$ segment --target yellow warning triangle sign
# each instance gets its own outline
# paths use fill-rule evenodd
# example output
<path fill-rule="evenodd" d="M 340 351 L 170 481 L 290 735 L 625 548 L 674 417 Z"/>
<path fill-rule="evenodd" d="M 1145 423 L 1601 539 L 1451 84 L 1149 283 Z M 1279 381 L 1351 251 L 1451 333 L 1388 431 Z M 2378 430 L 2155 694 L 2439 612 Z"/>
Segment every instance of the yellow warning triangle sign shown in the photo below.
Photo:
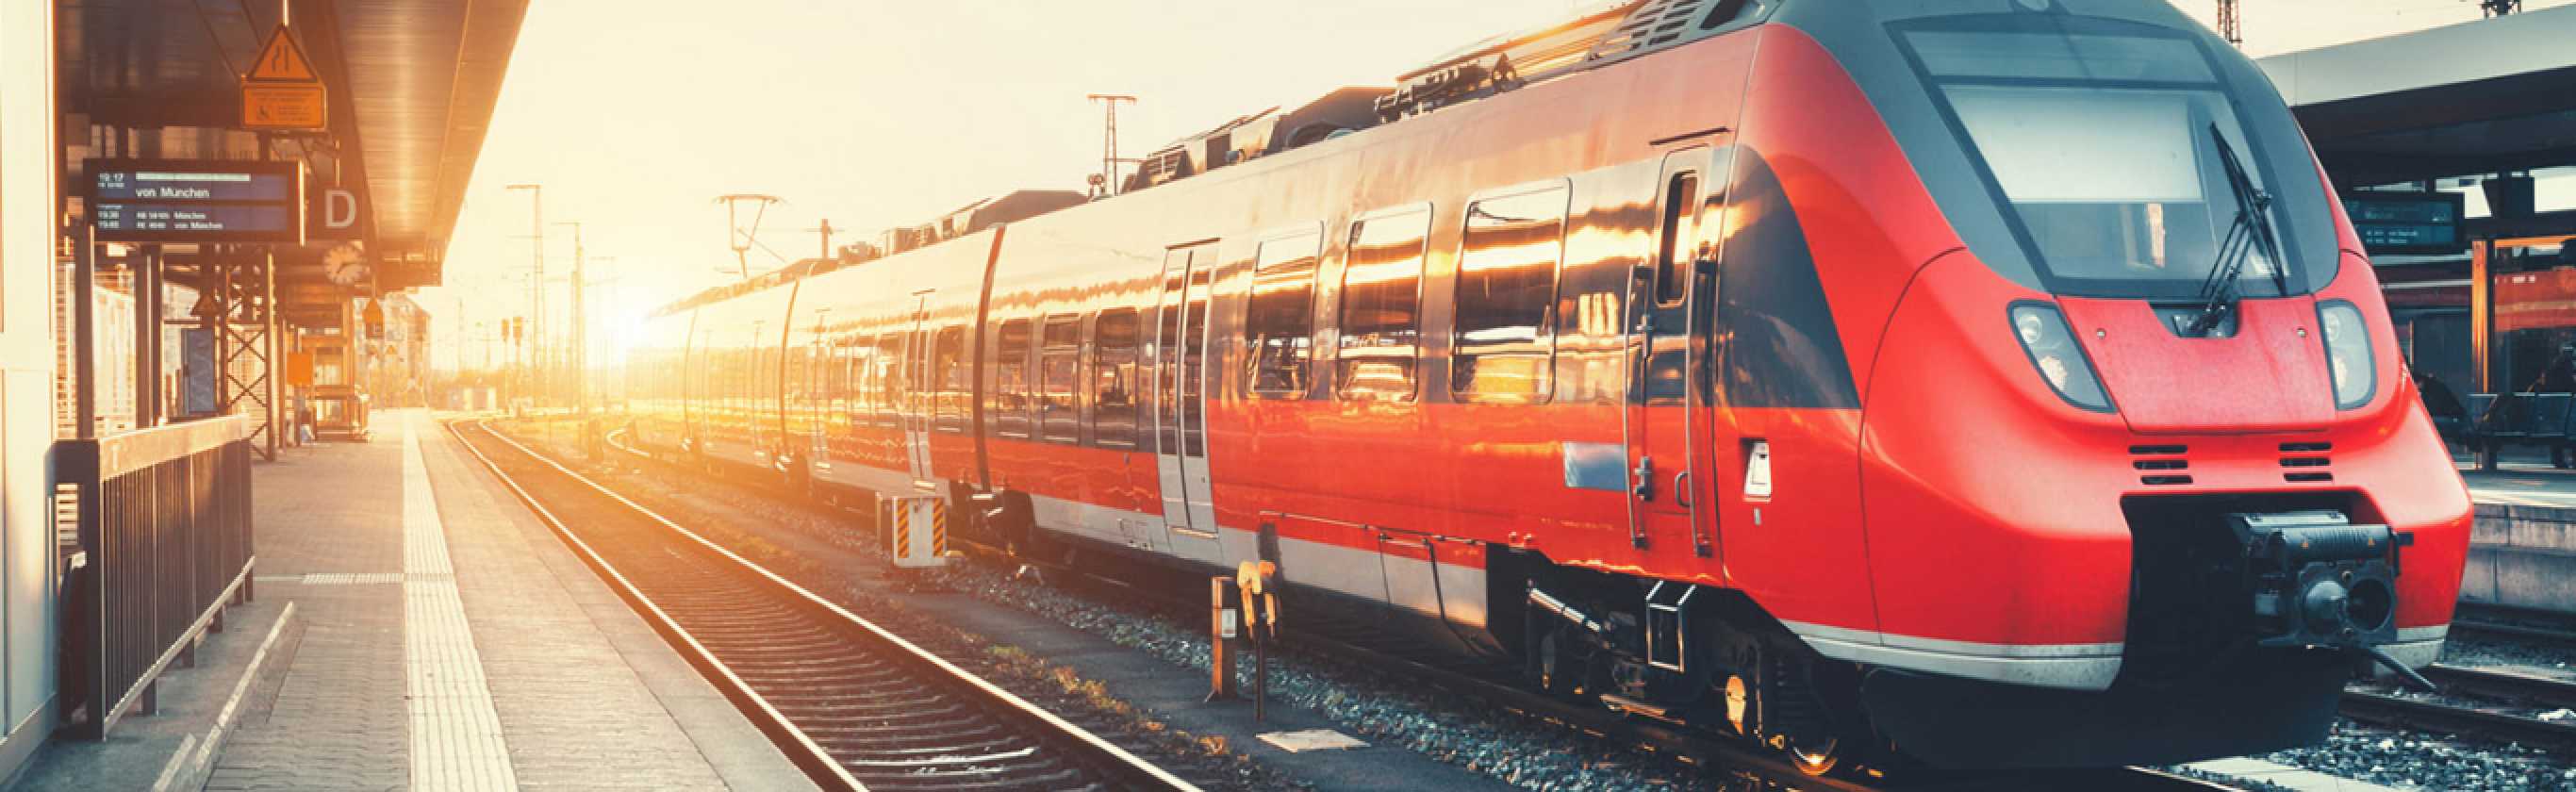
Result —
<path fill-rule="evenodd" d="M 254 81 L 319 82 L 318 77 L 302 48 L 284 25 L 278 25 L 263 45 L 246 79 Z"/>

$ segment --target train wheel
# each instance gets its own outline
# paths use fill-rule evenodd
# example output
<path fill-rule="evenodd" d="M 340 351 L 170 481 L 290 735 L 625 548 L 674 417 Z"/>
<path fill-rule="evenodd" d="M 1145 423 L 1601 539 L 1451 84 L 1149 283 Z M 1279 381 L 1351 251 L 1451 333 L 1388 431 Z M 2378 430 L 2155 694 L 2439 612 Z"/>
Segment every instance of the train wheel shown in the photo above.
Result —
<path fill-rule="evenodd" d="M 1570 699 L 1580 697 L 1585 686 L 1590 660 L 1580 644 L 1580 639 L 1552 618 L 1533 612 L 1526 617 L 1526 647 L 1523 667 L 1527 684 L 1547 694 Z"/>
<path fill-rule="evenodd" d="M 1838 738 L 1829 738 L 1821 741 L 1810 740 L 1802 741 L 1792 739 L 1784 742 L 1782 749 L 1797 769 L 1808 776 L 1821 777 L 1831 773 L 1842 764 L 1842 756 L 1840 750 L 1842 741 Z"/>
<path fill-rule="evenodd" d="M 1572 686 L 1569 682 L 1567 661 L 1563 654 L 1559 633 L 1555 630 L 1546 630 L 1537 640 L 1531 660 L 1531 668 L 1538 686 L 1543 690 L 1553 694 L 1564 695 L 1570 694 Z"/>

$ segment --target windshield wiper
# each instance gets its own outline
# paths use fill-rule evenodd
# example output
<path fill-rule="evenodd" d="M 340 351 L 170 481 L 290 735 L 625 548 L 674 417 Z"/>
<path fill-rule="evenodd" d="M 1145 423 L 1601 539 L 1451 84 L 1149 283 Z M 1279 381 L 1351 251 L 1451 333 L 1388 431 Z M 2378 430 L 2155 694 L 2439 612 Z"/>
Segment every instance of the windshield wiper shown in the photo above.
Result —
<path fill-rule="evenodd" d="M 2217 256 L 2198 294 L 2204 305 L 2200 314 L 2187 329 L 2187 334 L 2205 337 L 2221 326 L 2234 309 L 2239 298 L 2235 287 L 2248 256 L 2258 250 L 2263 255 L 2279 293 L 2287 295 L 2286 264 L 2281 258 L 2269 219 L 2271 195 L 2257 187 L 2218 125 L 2213 122 L 2208 129 L 2238 207 L 2234 220 L 2218 247 Z"/>

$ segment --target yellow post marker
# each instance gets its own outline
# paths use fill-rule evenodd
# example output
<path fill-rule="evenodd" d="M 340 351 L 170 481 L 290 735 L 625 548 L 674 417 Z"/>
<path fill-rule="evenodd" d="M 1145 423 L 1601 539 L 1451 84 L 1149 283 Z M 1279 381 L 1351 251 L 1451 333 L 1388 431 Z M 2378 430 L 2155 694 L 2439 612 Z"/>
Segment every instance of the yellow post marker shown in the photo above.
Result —
<path fill-rule="evenodd" d="M 1210 580 L 1211 606 L 1211 690 L 1206 700 L 1210 702 L 1238 697 L 1234 672 L 1235 663 L 1230 646 L 1237 633 L 1238 610 L 1228 607 L 1229 578 L 1222 576 L 1212 576 Z"/>
<path fill-rule="evenodd" d="M 1267 648 L 1277 629 L 1277 603 L 1270 580 L 1277 572 L 1275 563 L 1268 561 L 1244 561 L 1239 564 L 1235 582 L 1240 594 L 1244 629 L 1249 633 L 1255 648 L 1255 690 L 1254 697 L 1256 722 L 1264 720 L 1267 688 Z"/>

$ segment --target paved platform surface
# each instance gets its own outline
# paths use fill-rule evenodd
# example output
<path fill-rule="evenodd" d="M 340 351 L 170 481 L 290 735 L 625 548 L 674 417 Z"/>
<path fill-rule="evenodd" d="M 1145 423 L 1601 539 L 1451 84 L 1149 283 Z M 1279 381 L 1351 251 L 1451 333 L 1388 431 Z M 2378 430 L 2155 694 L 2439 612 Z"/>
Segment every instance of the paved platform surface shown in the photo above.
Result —
<path fill-rule="evenodd" d="M 2500 456 L 2496 470 L 2478 470 L 2473 457 L 2454 447 L 2454 461 L 2476 502 L 2508 505 L 2576 508 L 2576 469 L 2553 468 L 2545 450 L 2509 446 Z"/>
<path fill-rule="evenodd" d="M 243 681 L 199 685 L 210 690 L 242 689 L 230 723 L 220 723 L 221 703 L 131 721 L 194 722 L 187 745 L 80 746 L 51 757 L 21 784 L 32 789 L 151 789 L 155 780 L 100 775 L 118 768 L 178 766 L 203 759 L 196 775 L 207 790 L 809 789 L 813 786 L 709 684 L 570 553 L 449 435 L 423 412 L 379 412 L 371 441 L 311 446 L 254 469 L 258 532 L 257 603 L 241 612 L 294 608 L 260 669 L 219 671 L 277 617 L 235 628 L 208 644 L 208 678 Z M 166 788 L 193 788 L 183 771 Z"/>
<path fill-rule="evenodd" d="M 2462 474 L 2476 502 L 2522 506 L 2576 508 L 2576 471 L 2551 468 L 2544 462 L 2537 464 L 2506 463 L 2494 471 L 2463 470 Z"/>

